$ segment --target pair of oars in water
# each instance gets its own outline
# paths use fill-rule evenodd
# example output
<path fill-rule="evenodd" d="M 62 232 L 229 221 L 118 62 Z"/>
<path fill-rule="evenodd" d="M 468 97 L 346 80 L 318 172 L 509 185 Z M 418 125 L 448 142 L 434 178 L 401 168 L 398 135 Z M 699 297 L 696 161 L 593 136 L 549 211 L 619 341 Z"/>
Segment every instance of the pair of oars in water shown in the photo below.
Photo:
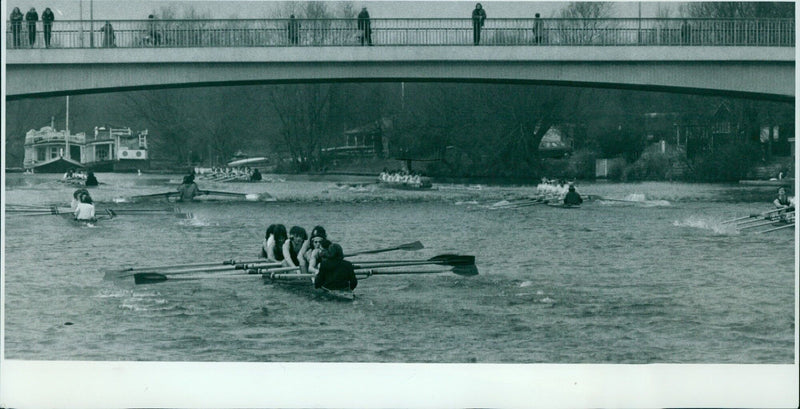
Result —
<path fill-rule="evenodd" d="M 53 206 L 48 207 L 21 205 L 13 205 L 13 207 L 6 209 L 6 212 L 20 215 L 31 216 L 69 214 L 73 212 L 70 208 Z M 130 215 L 165 214 L 173 214 L 177 217 L 186 218 L 191 216 L 190 214 L 182 213 L 179 208 L 174 208 L 156 209 L 113 209 L 109 208 L 103 209 L 97 209 L 96 212 L 105 213 L 112 218 L 116 216 L 125 214 Z"/>
<path fill-rule="evenodd" d="M 227 260 L 220 263 L 204 263 L 123 269 L 106 273 L 106 278 L 124 278 L 133 275 L 135 284 L 146 284 L 163 282 L 169 280 L 194 280 L 208 278 L 246 277 L 256 274 L 263 277 L 277 280 L 308 279 L 313 274 L 298 274 L 293 272 L 298 271 L 299 267 L 281 267 L 280 263 L 267 263 L 262 260 L 244 261 Z M 358 262 L 354 267 L 358 275 L 365 277 L 373 275 L 408 274 L 425 274 L 449 272 L 465 276 L 476 275 L 478 271 L 474 264 L 474 256 L 468 256 L 446 254 L 423 260 L 382 260 Z M 365 254 L 372 254 L 398 250 L 418 250 L 424 248 L 419 241 L 383 249 L 364 251 L 346 255 L 348 257 Z M 449 266 L 449 270 L 418 270 L 402 271 L 372 270 L 376 268 L 416 266 L 431 264 Z M 246 270 L 246 273 L 230 274 L 204 275 L 184 277 L 179 276 L 185 274 L 230 271 Z M 173 271 L 162 270 L 178 269 Z"/>
<path fill-rule="evenodd" d="M 269 193 L 243 193 L 208 190 L 200 190 L 201 195 L 237 197 L 250 201 L 260 201 L 275 200 Z M 140 199 L 157 198 L 163 198 L 167 199 L 171 196 L 179 196 L 181 192 L 173 191 L 168 192 L 158 193 L 152 194 L 131 196 L 130 198 L 134 200 Z"/>
<path fill-rule="evenodd" d="M 780 217 L 790 214 L 785 209 L 781 208 L 782 209 L 775 209 L 757 214 L 753 214 L 729 220 L 723 221 L 722 224 L 736 223 L 736 227 L 740 230 L 762 227 L 784 220 Z M 783 229 L 793 227 L 795 224 L 793 220 L 786 224 L 769 229 L 756 232 L 757 234 L 761 234 Z"/>

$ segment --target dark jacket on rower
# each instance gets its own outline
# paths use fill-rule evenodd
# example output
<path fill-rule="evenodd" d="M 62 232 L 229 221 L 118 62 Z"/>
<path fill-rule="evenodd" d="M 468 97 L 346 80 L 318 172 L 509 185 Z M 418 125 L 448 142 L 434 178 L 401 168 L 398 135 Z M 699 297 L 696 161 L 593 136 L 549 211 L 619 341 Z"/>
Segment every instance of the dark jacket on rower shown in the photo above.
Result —
<path fill-rule="evenodd" d="M 314 280 L 315 288 L 323 287 L 330 290 L 352 290 L 356 288 L 358 281 L 354 271 L 354 267 L 350 262 L 345 260 L 323 259 L 320 265 L 319 272 Z"/>
<path fill-rule="evenodd" d="M 564 198 L 563 203 L 566 205 L 580 205 L 583 201 L 580 195 L 575 191 L 574 187 L 570 187 L 568 192 Z"/>
<path fill-rule="evenodd" d="M 85 186 L 98 186 L 99 182 L 98 181 L 93 173 L 94 172 L 88 172 L 86 181 L 85 182 Z"/>

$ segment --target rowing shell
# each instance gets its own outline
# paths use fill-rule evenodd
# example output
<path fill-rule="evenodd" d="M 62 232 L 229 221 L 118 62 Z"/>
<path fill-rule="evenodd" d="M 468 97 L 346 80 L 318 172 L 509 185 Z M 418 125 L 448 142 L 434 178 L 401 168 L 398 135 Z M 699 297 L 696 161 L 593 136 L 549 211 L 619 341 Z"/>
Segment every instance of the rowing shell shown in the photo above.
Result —
<path fill-rule="evenodd" d="M 320 298 L 339 301 L 353 301 L 356 295 L 350 290 L 331 290 L 323 287 L 319 289 L 314 288 L 313 282 L 307 277 L 290 278 L 291 274 L 280 274 L 280 278 L 273 276 L 265 275 L 264 280 L 286 290 L 300 294 L 310 294 L 315 298 Z"/>

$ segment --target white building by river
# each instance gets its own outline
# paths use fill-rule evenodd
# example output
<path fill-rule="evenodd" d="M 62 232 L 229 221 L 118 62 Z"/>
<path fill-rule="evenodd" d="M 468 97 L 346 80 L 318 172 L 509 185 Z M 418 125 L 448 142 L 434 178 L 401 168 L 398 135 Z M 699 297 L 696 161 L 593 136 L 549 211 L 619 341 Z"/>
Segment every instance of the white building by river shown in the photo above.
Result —
<path fill-rule="evenodd" d="M 94 171 L 130 171 L 149 168 L 149 159 L 147 149 L 147 129 L 136 133 L 129 128 L 95 127 L 92 136 L 87 137 L 85 133 L 70 134 L 68 130 L 56 130 L 52 124 L 38 130 L 32 129 L 25 134 L 25 152 L 23 166 L 26 170 L 30 169 L 40 173 L 55 172 L 63 172 L 71 168 L 87 168 Z"/>

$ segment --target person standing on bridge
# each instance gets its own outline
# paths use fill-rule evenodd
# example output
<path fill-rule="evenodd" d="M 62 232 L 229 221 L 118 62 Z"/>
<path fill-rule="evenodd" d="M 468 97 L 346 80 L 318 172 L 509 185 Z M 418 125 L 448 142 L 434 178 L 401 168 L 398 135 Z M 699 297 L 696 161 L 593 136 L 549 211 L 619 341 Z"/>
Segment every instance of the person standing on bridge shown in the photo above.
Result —
<path fill-rule="evenodd" d="M 30 47 L 33 48 L 35 43 L 36 37 L 36 25 L 39 18 L 38 14 L 33 6 L 26 14 L 25 18 L 27 25 L 29 40 Z"/>
<path fill-rule="evenodd" d="M 12 29 L 13 44 L 14 48 L 21 48 L 21 31 L 22 27 L 23 15 L 18 7 L 15 7 L 12 12 L 10 16 L 11 29 Z"/>
<path fill-rule="evenodd" d="M 289 20 L 287 27 L 289 43 L 293 45 L 297 45 L 299 41 L 299 34 L 300 24 L 298 20 L 296 19 L 294 14 L 291 14 Z"/>
<path fill-rule="evenodd" d="M 42 14 L 43 29 L 45 45 L 46 48 L 50 48 L 52 28 L 53 23 L 54 19 L 54 14 L 49 7 L 44 10 Z"/>
<path fill-rule="evenodd" d="M 532 30 L 533 32 L 534 43 L 537 45 L 540 45 L 542 41 L 543 36 L 543 32 L 542 21 L 539 13 L 536 12 Z"/>
<path fill-rule="evenodd" d="M 103 36 L 102 47 L 108 48 L 115 47 L 115 36 L 113 27 L 108 20 L 106 21 L 99 31 L 103 32 Z"/>
<path fill-rule="evenodd" d="M 161 41 L 161 35 L 158 29 L 156 20 L 154 15 L 150 14 L 148 17 L 148 21 L 147 34 L 149 41 L 150 45 L 155 46 L 160 45 Z"/>
<path fill-rule="evenodd" d="M 478 45 L 480 42 L 481 29 L 483 26 L 486 18 L 486 14 L 481 4 L 482 3 L 477 3 L 475 8 L 472 13 L 473 39 L 474 45 Z"/>
<path fill-rule="evenodd" d="M 371 32 L 371 23 L 369 14 L 366 7 L 363 7 L 357 18 L 358 20 L 358 29 L 362 31 L 362 34 L 360 40 L 362 47 L 366 43 L 370 46 L 372 45 Z"/>
<path fill-rule="evenodd" d="M 691 39 L 691 29 L 689 24 L 687 20 L 684 19 L 681 26 L 680 31 L 681 44 L 683 45 L 687 45 L 690 43 Z"/>

